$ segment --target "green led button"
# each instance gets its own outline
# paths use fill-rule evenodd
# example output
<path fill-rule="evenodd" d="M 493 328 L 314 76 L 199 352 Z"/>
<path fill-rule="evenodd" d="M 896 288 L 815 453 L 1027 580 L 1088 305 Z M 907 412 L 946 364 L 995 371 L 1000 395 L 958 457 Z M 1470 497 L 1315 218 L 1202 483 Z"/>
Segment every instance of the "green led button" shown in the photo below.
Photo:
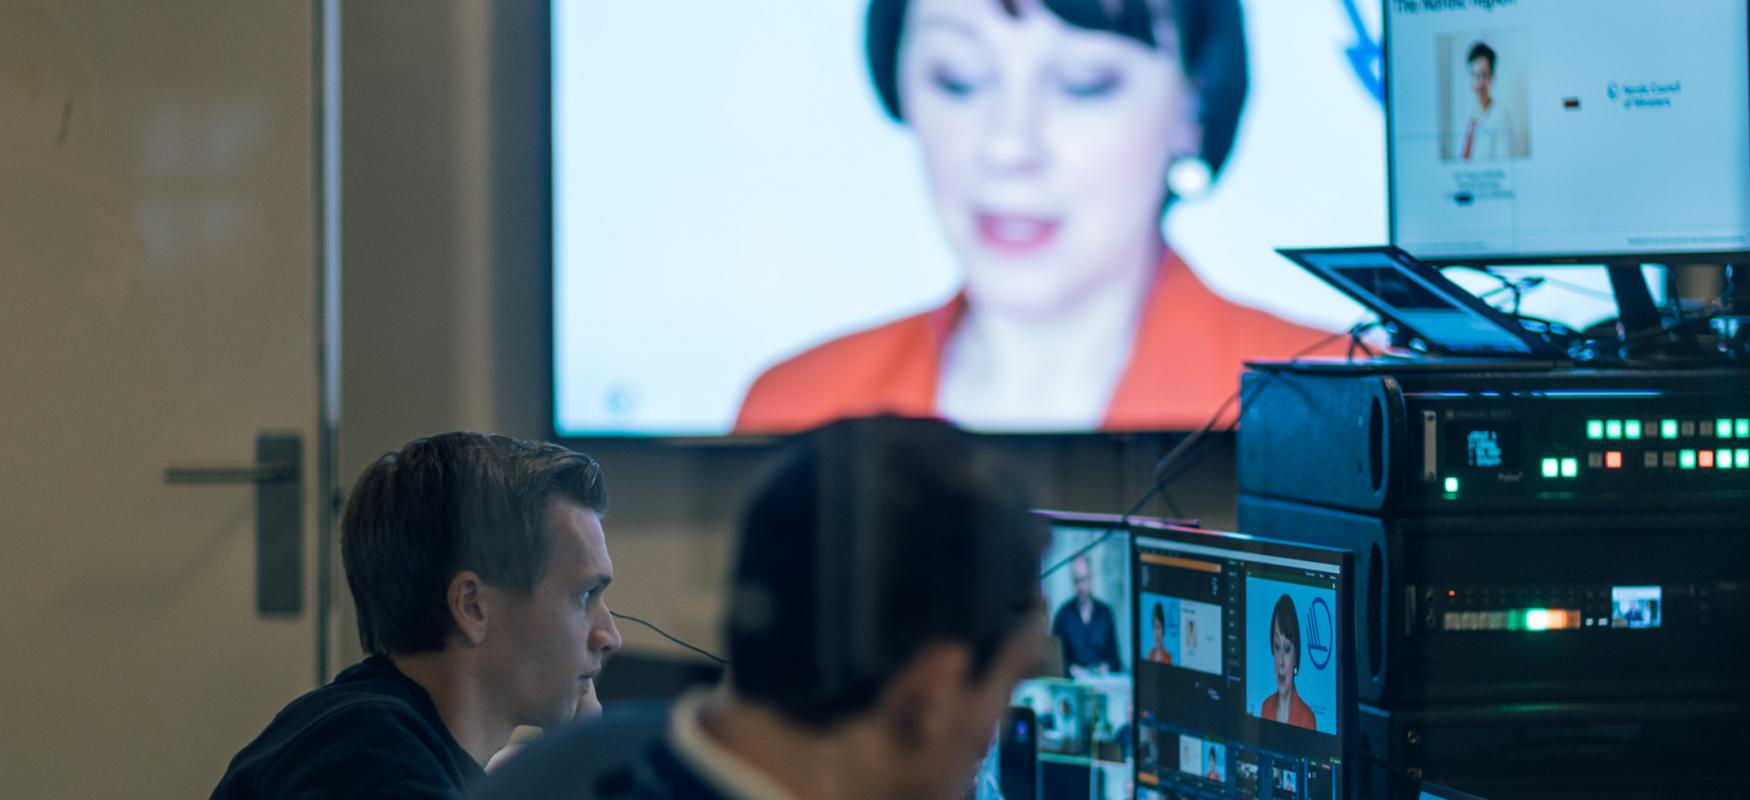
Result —
<path fill-rule="evenodd" d="M 1578 463 L 1577 458 L 1563 458 L 1560 465 L 1561 475 L 1564 478 L 1572 478 L 1577 477 L 1578 471 Z"/>
<path fill-rule="evenodd" d="M 1560 465 L 1558 459 L 1554 458 L 1543 458 L 1541 464 L 1543 477 L 1548 478 L 1555 478 L 1559 476 Z"/>
<path fill-rule="evenodd" d="M 1587 438 L 1596 440 L 1604 438 L 1605 424 L 1603 420 L 1589 420 L 1586 426 Z"/>
<path fill-rule="evenodd" d="M 1734 451 L 1734 455 L 1735 467 L 1739 469 L 1750 469 L 1750 449 L 1741 448 Z"/>
<path fill-rule="evenodd" d="M 1718 438 L 1731 438 L 1733 434 L 1733 420 L 1724 418 L 1716 420 L 1715 430 Z"/>
<path fill-rule="evenodd" d="M 1674 439 L 1678 437 L 1678 424 L 1676 420 L 1666 419 L 1661 422 L 1660 430 L 1662 438 L 1669 439 Z"/>
<path fill-rule="evenodd" d="M 1750 418 L 1739 418 L 1734 421 L 1734 429 L 1736 438 L 1750 438 Z"/>
<path fill-rule="evenodd" d="M 1610 420 L 1605 422 L 1605 435 L 1607 439 L 1621 439 L 1623 435 L 1623 423 L 1619 420 Z"/>
<path fill-rule="evenodd" d="M 1679 465 L 1681 469 L 1695 469 L 1697 464 L 1696 451 L 1692 450 L 1682 450 L 1679 454 Z"/>
<path fill-rule="evenodd" d="M 1624 437 L 1632 440 L 1641 438 L 1642 434 L 1642 423 L 1638 420 L 1629 420 L 1624 423 Z"/>
<path fill-rule="evenodd" d="M 1447 477 L 1444 481 L 1444 489 L 1446 493 L 1453 494 L 1458 493 L 1460 484 L 1458 477 Z"/>
<path fill-rule="evenodd" d="M 1715 457 L 1715 463 L 1717 468 L 1722 469 L 1732 469 L 1734 464 L 1732 451 L 1725 449 L 1716 450 Z"/>

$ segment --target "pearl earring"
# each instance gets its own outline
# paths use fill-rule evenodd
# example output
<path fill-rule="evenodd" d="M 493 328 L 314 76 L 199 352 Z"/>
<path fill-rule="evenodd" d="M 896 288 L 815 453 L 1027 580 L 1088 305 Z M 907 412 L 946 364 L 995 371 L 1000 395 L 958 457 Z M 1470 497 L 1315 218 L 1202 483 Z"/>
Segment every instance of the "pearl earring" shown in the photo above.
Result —
<path fill-rule="evenodd" d="M 1183 200 L 1196 200 L 1207 192 L 1212 182 L 1212 171 L 1209 164 L 1197 155 L 1174 158 L 1167 169 L 1167 186 L 1176 197 Z"/>

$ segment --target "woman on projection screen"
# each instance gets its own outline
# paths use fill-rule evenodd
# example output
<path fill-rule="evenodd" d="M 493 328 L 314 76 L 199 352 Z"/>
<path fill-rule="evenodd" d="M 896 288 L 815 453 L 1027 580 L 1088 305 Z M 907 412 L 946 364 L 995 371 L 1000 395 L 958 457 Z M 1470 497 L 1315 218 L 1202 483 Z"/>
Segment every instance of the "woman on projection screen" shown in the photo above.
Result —
<path fill-rule="evenodd" d="M 843 416 L 884 412 L 945 418 L 981 431 L 1188 429 L 1202 425 L 1235 390 L 1244 359 L 1293 355 L 1325 334 L 1223 299 L 1205 286 L 1164 240 L 1164 218 L 1174 203 L 1207 190 L 1233 145 L 1247 86 L 1246 45 L 1238 0 L 871 0 L 866 41 L 871 77 L 887 113 L 917 135 L 939 221 L 964 273 L 963 287 L 946 305 L 821 344 L 767 369 L 745 394 L 736 425 L 737 432 L 783 432 Z"/>

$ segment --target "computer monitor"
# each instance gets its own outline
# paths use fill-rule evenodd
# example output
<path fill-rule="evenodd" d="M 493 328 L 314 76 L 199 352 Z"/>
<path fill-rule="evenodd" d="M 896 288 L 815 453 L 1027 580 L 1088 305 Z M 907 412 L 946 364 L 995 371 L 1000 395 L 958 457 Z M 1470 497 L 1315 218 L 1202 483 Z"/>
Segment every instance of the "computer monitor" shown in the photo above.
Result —
<path fill-rule="evenodd" d="M 1653 0 L 1455 0 L 1448 2 L 1385 2 L 1390 241 L 1426 262 L 1467 264 L 1722 261 L 1750 252 L 1750 11 L 1743 0 L 1693 0 L 1678 4 Z"/>
<path fill-rule="evenodd" d="M 1135 716 L 1137 797 L 1280 798 L 1328 800 L 1345 797 L 1346 739 L 1354 725 L 1349 574 L 1351 558 L 1347 552 L 1228 533 L 1162 526 L 1135 531 L 1133 617 L 1136 621 Z"/>
<path fill-rule="evenodd" d="M 1042 674 L 1021 682 L 1013 692 L 1011 705 L 1027 709 L 1036 747 L 1037 771 L 1033 782 L 1038 800 L 1129 800 L 1132 796 L 1132 718 L 1131 529 L 1135 524 L 1162 524 L 1153 519 L 1042 511 L 1053 531 L 1042 565 L 1042 587 L 1052 639 Z M 981 772 L 975 797 L 981 800 L 1034 800 L 1026 796 L 1015 796 L 1014 778 L 1005 779 L 996 747 Z"/>

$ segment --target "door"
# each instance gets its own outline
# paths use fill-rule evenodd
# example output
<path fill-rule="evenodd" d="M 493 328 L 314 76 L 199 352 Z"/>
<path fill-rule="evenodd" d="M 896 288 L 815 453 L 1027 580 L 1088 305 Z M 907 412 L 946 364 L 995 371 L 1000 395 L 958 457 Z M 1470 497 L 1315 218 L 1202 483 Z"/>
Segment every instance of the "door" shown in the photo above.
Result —
<path fill-rule="evenodd" d="M 205 797 L 229 759 L 286 701 L 315 684 L 315 617 L 318 259 L 316 18 L 310 3 L 186 0 L 174 3 L 0 0 L 0 583 L 0 787 L 11 797 Z M 166 483 L 166 466 L 249 463 L 264 430 L 301 440 L 302 464 L 289 507 L 298 519 L 293 535 L 292 608 L 270 615 L 257 611 L 257 488 L 249 483 Z"/>

